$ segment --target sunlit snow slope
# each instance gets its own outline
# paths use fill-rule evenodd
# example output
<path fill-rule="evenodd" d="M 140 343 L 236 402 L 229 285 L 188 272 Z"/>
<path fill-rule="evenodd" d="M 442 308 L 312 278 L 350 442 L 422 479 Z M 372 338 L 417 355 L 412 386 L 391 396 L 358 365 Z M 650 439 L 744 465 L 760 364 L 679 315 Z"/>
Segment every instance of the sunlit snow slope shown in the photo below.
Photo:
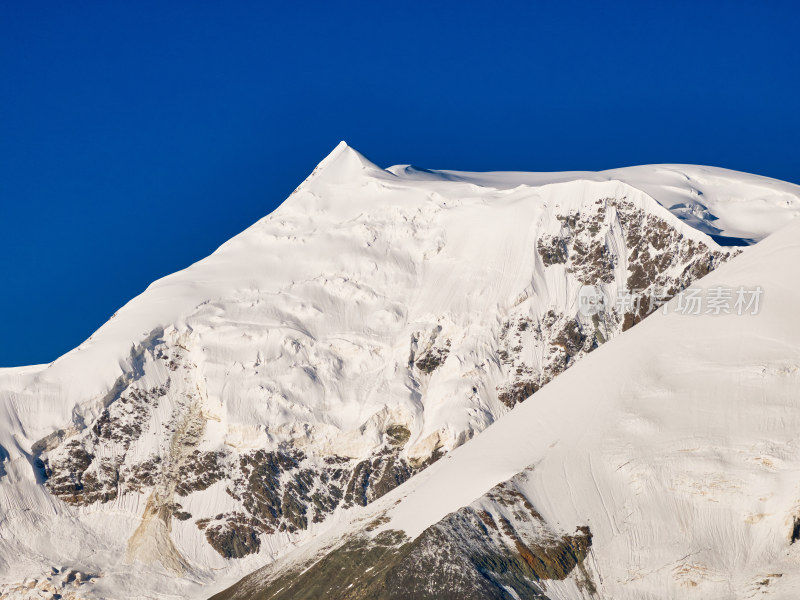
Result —
<path fill-rule="evenodd" d="M 715 167 L 664 164 L 639 166 L 596 172 L 533 173 L 490 173 L 432 172 L 433 177 L 447 176 L 454 180 L 505 188 L 521 185 L 541 185 L 577 180 L 600 181 L 619 180 L 647 193 L 678 217 L 726 245 L 748 244 L 759 240 L 782 226 L 788 218 L 800 214 L 796 185 L 777 180 Z M 399 175 L 420 176 L 420 172 L 412 167 L 391 167 L 391 171 Z"/>
<path fill-rule="evenodd" d="M 701 287 L 762 286 L 762 303 L 758 315 L 707 315 L 655 314 L 633 330 L 586 358 L 462 447 L 366 509 L 355 521 L 326 534 L 273 567 L 255 574 L 218 598 L 396 598 L 530 598 L 545 594 L 549 599 L 736 598 L 800 598 L 800 499 L 800 268 L 800 223 L 793 223 L 700 281 Z"/>
<path fill-rule="evenodd" d="M 427 469 L 599 347 L 642 320 L 652 307 L 610 309 L 593 317 L 578 314 L 577 291 L 587 284 L 611 298 L 629 288 L 674 294 L 732 258 L 740 250 L 715 243 L 760 238 L 798 215 L 798 186 L 738 173 L 701 167 L 639 167 L 596 174 L 475 174 L 378 167 L 341 143 L 281 207 L 195 265 L 156 282 L 120 310 L 87 341 L 52 364 L 0 370 L 0 590 L 26 597 L 25 579 L 39 592 L 66 583 L 75 595 L 114 598 L 199 597 L 289 552 L 294 545 L 325 531 Z"/>

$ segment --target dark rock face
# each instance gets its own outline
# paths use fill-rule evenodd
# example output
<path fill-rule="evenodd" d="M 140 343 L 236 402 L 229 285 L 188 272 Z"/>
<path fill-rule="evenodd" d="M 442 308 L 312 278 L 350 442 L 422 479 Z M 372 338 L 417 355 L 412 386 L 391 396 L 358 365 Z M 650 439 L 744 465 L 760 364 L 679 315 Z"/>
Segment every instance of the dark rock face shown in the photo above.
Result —
<path fill-rule="evenodd" d="M 401 532 L 386 530 L 375 536 L 355 535 L 336 549 L 312 562 L 273 572 L 268 567 L 247 577 L 231 588 L 215 596 L 214 600 L 262 599 L 287 600 L 303 600 L 322 597 L 337 600 L 433 600 L 546 598 L 548 582 L 572 577 L 588 594 L 595 594 L 595 585 L 583 563 L 592 544 L 592 534 L 587 526 L 579 526 L 571 534 L 560 534 L 550 529 L 519 488 L 515 478 L 494 488 L 471 506 L 460 509 L 426 530 L 416 540 L 410 541 Z"/>
<path fill-rule="evenodd" d="M 394 446 L 404 446 L 408 441 L 410 437 L 410 432 L 408 428 L 402 425 L 390 425 L 386 430 L 386 435 L 390 444 Z"/>
<path fill-rule="evenodd" d="M 447 339 L 441 339 L 439 336 L 442 330 L 442 326 L 438 326 L 431 331 L 414 334 L 411 341 L 411 352 L 409 360 L 409 368 L 415 368 L 425 374 L 429 375 L 445 362 L 450 352 L 451 341 Z"/>
<path fill-rule="evenodd" d="M 522 378 L 514 381 L 508 386 L 498 391 L 498 399 L 509 408 L 513 408 L 517 404 L 523 401 L 540 389 L 538 381 Z"/>
<path fill-rule="evenodd" d="M 294 532 L 307 529 L 311 522 L 321 522 L 340 505 L 347 507 L 355 505 L 365 506 L 410 478 L 415 471 L 398 455 L 398 449 L 387 448 L 373 459 L 357 462 L 341 457 L 329 457 L 326 467 L 320 471 L 311 467 L 308 458 L 297 449 L 275 452 L 255 451 L 240 457 L 238 468 L 227 474 L 232 480 L 225 491 L 241 503 L 245 511 L 218 515 L 213 519 L 205 519 L 197 522 L 198 527 L 204 530 L 209 543 L 224 556 L 237 558 L 258 550 L 261 544 L 252 541 L 261 535 L 281 531 Z"/>
<path fill-rule="evenodd" d="M 66 444 L 66 459 L 54 465 L 55 471 L 45 462 L 45 472 L 48 477 L 47 485 L 52 494 L 59 495 L 64 501 L 76 503 L 83 502 L 87 499 L 85 494 L 92 491 L 86 489 L 84 478 L 86 471 L 92 463 L 94 457 L 89 455 L 77 439 Z"/>
<path fill-rule="evenodd" d="M 567 262 L 568 256 L 568 249 L 564 239 L 556 236 L 543 236 L 537 243 L 537 250 L 542 261 L 545 266 L 551 266 L 555 264 L 563 264 Z"/>
<path fill-rule="evenodd" d="M 4 464 L 8 459 L 9 456 L 8 453 L 2 445 L 0 445 L 0 478 L 4 477 L 7 474 Z"/>
<path fill-rule="evenodd" d="M 206 537 L 210 544 L 220 555 L 226 558 L 241 558 L 249 554 L 258 552 L 261 544 L 257 530 L 253 528 L 248 517 L 240 513 L 234 513 L 228 517 L 224 524 L 209 524 L 213 521 L 209 519 L 202 519 L 197 521 L 197 526 L 205 532 Z"/>
<path fill-rule="evenodd" d="M 736 254 L 738 250 L 714 251 L 705 244 L 686 238 L 662 218 L 638 208 L 626 198 L 604 198 L 597 200 L 591 208 L 558 216 L 562 226 L 558 235 L 544 235 L 537 242 L 537 253 L 545 269 L 560 268 L 583 285 L 600 287 L 624 279 L 624 288 L 640 297 L 641 301 L 619 306 L 608 306 L 590 318 L 549 310 L 537 318 L 523 303 L 503 324 L 498 341 L 498 355 L 506 375 L 506 382 L 497 387 L 497 399 L 509 408 L 521 402 L 575 362 L 613 337 L 625 331 L 656 310 L 662 304 Z"/>
<path fill-rule="evenodd" d="M 118 400 L 105 409 L 92 427 L 92 431 L 97 440 L 102 440 L 121 445 L 127 450 L 132 442 L 141 436 L 144 423 L 148 417 L 152 407 L 158 404 L 159 399 L 166 395 L 169 390 L 170 380 L 168 379 L 164 385 L 146 390 L 131 388 L 121 395 Z"/>
<path fill-rule="evenodd" d="M 221 451 L 205 452 L 195 449 L 187 458 L 177 480 L 175 491 L 179 496 L 186 496 L 195 491 L 202 491 L 207 489 L 217 482 L 222 480 L 226 477 L 227 473 L 224 463 L 225 454 Z"/>
<path fill-rule="evenodd" d="M 346 491 L 344 501 L 346 506 L 357 504 L 363 506 L 387 493 L 410 478 L 415 471 L 404 459 L 400 458 L 397 451 L 388 449 L 373 459 L 360 462 L 356 465 Z"/>
<path fill-rule="evenodd" d="M 48 490 L 66 502 L 74 504 L 88 504 L 99 501 L 106 502 L 116 499 L 121 488 L 139 489 L 153 485 L 159 471 L 161 458 L 157 455 L 128 469 L 123 468 L 124 454 L 132 443 L 140 437 L 153 409 L 168 392 L 170 383 L 169 378 L 163 385 L 147 389 L 127 387 L 115 401 L 106 407 L 91 427 L 78 436 L 64 443 L 58 451 L 42 459 L 41 464 Z M 96 452 L 102 447 L 114 447 L 114 452 L 102 453 Z"/>

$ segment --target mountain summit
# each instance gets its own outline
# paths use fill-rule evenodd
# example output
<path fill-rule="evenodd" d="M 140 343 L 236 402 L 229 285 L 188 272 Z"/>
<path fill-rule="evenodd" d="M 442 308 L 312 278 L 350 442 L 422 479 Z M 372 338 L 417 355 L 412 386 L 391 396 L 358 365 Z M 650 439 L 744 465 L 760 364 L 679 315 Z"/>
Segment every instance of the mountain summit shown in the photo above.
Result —
<path fill-rule="evenodd" d="M 602 345 L 612 348 L 660 305 L 726 263 L 734 264 L 758 249 L 741 249 L 788 223 L 799 213 L 800 187 L 714 168 L 660 165 L 594 173 L 464 173 L 397 166 L 383 170 L 342 142 L 279 208 L 191 267 L 155 282 L 77 348 L 49 365 L 0 370 L 0 592 L 19 599 L 67 583 L 75 598 L 206 597 L 256 569 L 276 562 L 373 510 L 377 501 L 429 479 L 463 446 L 462 454 L 502 424 L 535 410 L 539 398 Z M 478 487 L 508 480 L 520 470 L 515 459 L 475 482 Z M 585 555 L 588 539 L 548 524 L 552 536 L 569 535 Z M 588 313 L 581 302 L 587 291 L 606 302 Z M 439 508 L 458 509 L 491 490 L 467 487 L 479 495 Z M 411 537 L 437 521 L 421 519 L 418 529 L 396 526 Z"/>

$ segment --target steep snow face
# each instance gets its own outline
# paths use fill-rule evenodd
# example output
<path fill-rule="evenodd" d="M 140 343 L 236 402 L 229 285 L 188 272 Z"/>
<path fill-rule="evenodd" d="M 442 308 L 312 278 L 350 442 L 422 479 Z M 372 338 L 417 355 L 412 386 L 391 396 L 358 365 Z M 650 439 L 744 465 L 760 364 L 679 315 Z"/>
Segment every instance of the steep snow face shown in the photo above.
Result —
<path fill-rule="evenodd" d="M 794 223 L 700 281 L 705 290 L 738 285 L 763 288 L 758 315 L 677 315 L 675 303 L 576 365 L 478 436 L 338 528 L 214 598 L 305 598 L 304 589 L 321 589 L 331 598 L 404 598 L 392 582 L 405 582 L 417 590 L 415 598 L 517 598 L 546 596 L 551 599 L 728 598 L 796 598 L 800 592 L 800 492 L 798 488 L 800 409 L 800 321 L 797 317 L 800 295 L 800 223 Z M 346 553 L 371 557 L 370 569 L 347 568 Z M 290 572 L 307 587 L 281 577 Z M 422 582 L 414 571 L 428 574 Z"/>
<path fill-rule="evenodd" d="M 627 288 L 672 295 L 732 256 L 701 231 L 676 216 L 643 191 L 618 179 L 573 177 L 557 183 L 516 181 L 520 174 L 475 175 L 379 168 L 345 145 L 338 146 L 280 208 L 192 267 L 154 283 L 79 347 L 50 365 L 0 371 L 0 503 L 0 579 L 16 586 L 26 576 L 46 583 L 66 569 L 97 575 L 91 593 L 115 597 L 152 597 L 156 588 L 187 598 L 209 584 L 239 576 L 383 495 L 481 431 L 568 367 L 642 318 L 653 308 L 647 300 L 637 307 L 610 307 L 591 317 L 578 313 L 578 291 L 590 285 L 610 299 Z"/>

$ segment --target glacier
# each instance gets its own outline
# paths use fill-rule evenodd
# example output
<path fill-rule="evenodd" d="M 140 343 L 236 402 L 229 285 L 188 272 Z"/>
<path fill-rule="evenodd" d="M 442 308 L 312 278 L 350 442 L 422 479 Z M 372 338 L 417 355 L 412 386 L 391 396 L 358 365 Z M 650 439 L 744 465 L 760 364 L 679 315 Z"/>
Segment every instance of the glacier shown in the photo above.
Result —
<path fill-rule="evenodd" d="M 537 412 L 538 427 L 556 427 L 560 412 L 534 408 L 583 363 L 610 352 L 653 320 L 649 310 L 609 311 L 599 320 L 579 315 L 576 294 L 588 284 L 612 297 L 625 288 L 679 290 L 766 251 L 770 236 L 800 214 L 800 187 L 791 184 L 711 167 L 653 165 L 593 173 L 464 173 L 399 166 L 382 169 L 342 142 L 278 209 L 188 269 L 159 280 L 122 308 L 84 343 L 51 364 L 0 370 L 0 593 L 19 598 L 63 583 L 65 572 L 81 573 L 64 586 L 76 597 L 143 598 L 207 597 L 258 568 L 292 558 L 293 553 L 426 480 L 524 410 Z M 446 505 L 412 525 L 397 515 L 397 527 L 411 537 L 523 471 L 515 452 L 516 458 L 498 462 Z M 601 395 L 614 366 L 604 378 L 585 377 Z M 606 533 L 592 527 L 596 549 Z M 690 370 L 677 350 L 674 367 Z M 537 509 L 543 501 L 530 487 Z M 550 501 L 563 501 L 562 489 Z"/>

